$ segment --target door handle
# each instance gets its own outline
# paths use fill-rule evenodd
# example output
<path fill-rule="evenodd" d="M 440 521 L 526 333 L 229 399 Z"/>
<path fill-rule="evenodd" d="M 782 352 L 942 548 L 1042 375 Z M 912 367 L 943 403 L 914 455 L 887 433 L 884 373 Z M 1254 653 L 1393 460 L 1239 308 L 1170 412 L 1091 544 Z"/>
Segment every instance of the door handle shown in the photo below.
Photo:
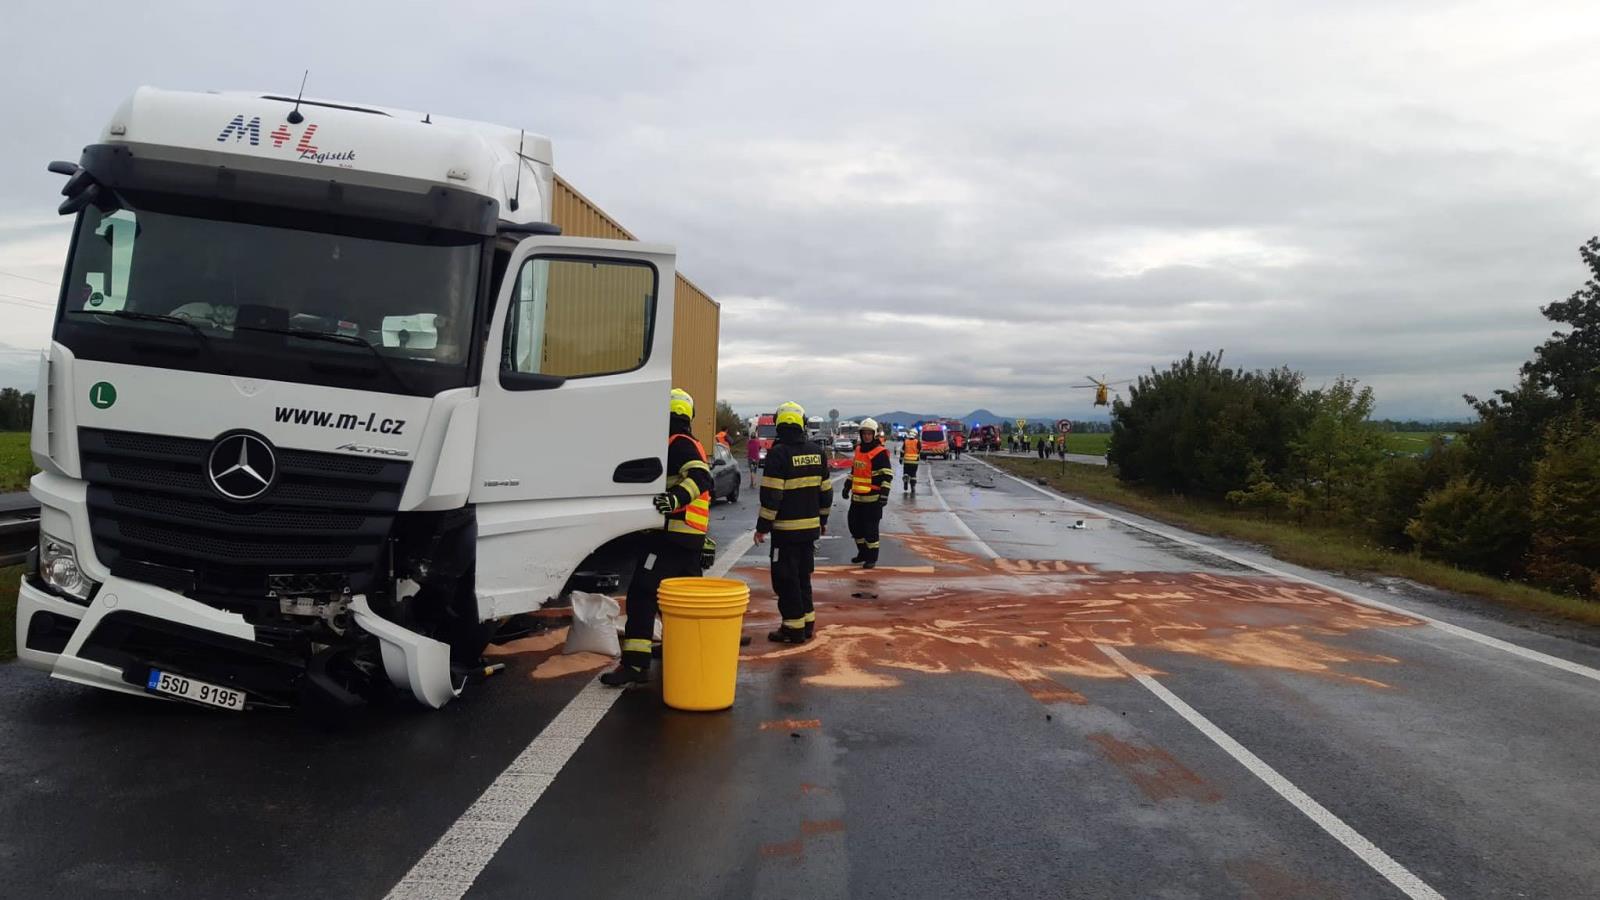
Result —
<path fill-rule="evenodd" d="M 625 461 L 616 467 L 613 477 L 614 482 L 627 484 L 650 483 L 661 477 L 664 471 L 664 466 L 660 458 L 654 457 L 649 457 Z"/>

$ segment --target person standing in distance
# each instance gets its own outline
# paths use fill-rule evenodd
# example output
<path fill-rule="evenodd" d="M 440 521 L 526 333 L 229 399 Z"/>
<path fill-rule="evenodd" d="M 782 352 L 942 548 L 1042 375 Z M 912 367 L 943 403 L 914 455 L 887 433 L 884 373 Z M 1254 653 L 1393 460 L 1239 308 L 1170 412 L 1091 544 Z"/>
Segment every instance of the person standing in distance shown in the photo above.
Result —
<path fill-rule="evenodd" d="M 750 477 L 750 487 L 756 487 L 758 473 L 761 466 L 761 442 L 756 433 L 755 429 L 751 428 L 746 439 L 747 447 L 747 461 Z"/>
<path fill-rule="evenodd" d="M 771 537 L 771 578 L 782 622 L 778 629 L 768 634 L 769 641 L 799 645 L 810 639 L 816 631 L 811 579 L 814 566 L 816 541 L 826 530 L 832 497 L 827 457 L 823 448 L 806 437 L 804 409 L 797 403 L 787 402 L 779 406 L 776 413 L 777 438 L 768 452 L 761 484 L 760 507 L 753 540 L 759 545 Z"/>
<path fill-rule="evenodd" d="M 903 476 L 903 491 L 915 496 L 920 457 L 920 442 L 915 432 L 907 435 L 901 442 L 900 454 Z"/>
<path fill-rule="evenodd" d="M 865 569 L 874 568 L 880 553 L 879 527 L 883 510 L 890 493 L 893 477 L 889 453 L 879 439 L 876 420 L 867 417 L 860 425 L 859 440 L 853 461 L 850 479 L 842 493 L 851 501 L 848 516 L 850 530 L 859 552 L 850 562 L 862 564 Z"/>
<path fill-rule="evenodd" d="M 627 616 L 620 665 L 600 677 L 603 684 L 617 687 L 648 682 L 652 653 L 652 640 L 658 607 L 657 591 L 662 580 L 672 577 L 699 577 L 703 570 L 702 555 L 707 542 L 713 481 L 703 446 L 692 436 L 693 398 L 685 391 L 674 388 L 670 394 L 666 490 L 653 498 L 654 507 L 664 515 L 662 529 L 652 532 L 646 550 L 635 569 L 627 592 L 626 607 Z"/>

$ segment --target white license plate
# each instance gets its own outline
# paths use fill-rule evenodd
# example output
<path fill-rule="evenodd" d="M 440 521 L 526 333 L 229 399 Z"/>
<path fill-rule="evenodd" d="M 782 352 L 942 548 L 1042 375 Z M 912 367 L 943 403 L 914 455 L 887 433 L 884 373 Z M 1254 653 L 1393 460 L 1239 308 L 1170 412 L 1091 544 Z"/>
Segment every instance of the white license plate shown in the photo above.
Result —
<path fill-rule="evenodd" d="M 215 685 L 172 673 L 151 669 L 147 683 L 147 689 L 153 692 L 168 695 L 230 710 L 242 710 L 246 699 L 242 691 Z"/>

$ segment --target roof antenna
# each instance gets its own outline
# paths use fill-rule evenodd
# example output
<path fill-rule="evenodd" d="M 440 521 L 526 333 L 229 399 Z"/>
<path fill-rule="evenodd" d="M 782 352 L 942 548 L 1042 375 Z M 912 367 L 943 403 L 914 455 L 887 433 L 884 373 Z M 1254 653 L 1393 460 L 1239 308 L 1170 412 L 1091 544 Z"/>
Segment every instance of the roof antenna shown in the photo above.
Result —
<path fill-rule="evenodd" d="M 298 124 L 305 120 L 303 116 L 299 111 L 299 107 L 303 96 L 304 89 L 309 72 L 308 68 L 303 75 L 302 83 L 299 94 L 297 96 L 294 107 L 287 116 L 287 121 L 291 124 Z"/>
<path fill-rule="evenodd" d="M 519 130 L 519 144 L 517 154 L 517 173 L 513 196 L 510 200 L 508 205 L 510 210 L 514 212 L 518 210 L 519 206 L 520 188 L 520 177 L 524 159 L 523 152 L 523 148 L 525 136 L 525 130 Z"/>

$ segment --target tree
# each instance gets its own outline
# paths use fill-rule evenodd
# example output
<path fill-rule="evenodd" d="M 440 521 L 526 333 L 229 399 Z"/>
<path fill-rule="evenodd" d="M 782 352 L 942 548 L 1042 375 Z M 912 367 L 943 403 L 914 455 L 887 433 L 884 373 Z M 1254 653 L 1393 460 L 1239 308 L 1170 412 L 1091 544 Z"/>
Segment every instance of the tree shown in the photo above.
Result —
<path fill-rule="evenodd" d="M 1600 422 L 1585 422 L 1580 411 L 1555 423 L 1546 438 L 1545 452 L 1536 464 L 1530 496 L 1532 537 L 1528 567 L 1531 576 L 1556 588 L 1593 596 L 1600 596 Z"/>
<path fill-rule="evenodd" d="M 1230 492 L 1249 488 L 1258 462 L 1267 479 L 1277 481 L 1289 471 L 1290 445 L 1307 413 L 1301 399 L 1301 375 L 1286 368 L 1252 372 L 1224 368 L 1221 351 L 1197 357 L 1192 353 L 1163 371 L 1153 369 L 1129 388 L 1127 400 L 1118 399 L 1113 405 L 1109 459 L 1121 478 L 1169 490 L 1222 499 Z"/>
<path fill-rule="evenodd" d="M 747 435 L 747 425 L 743 418 L 738 415 L 727 401 L 718 400 L 716 405 L 715 412 L 715 431 L 726 431 L 730 444 L 736 444 L 744 440 Z"/>
<path fill-rule="evenodd" d="M 0 431 L 25 431 L 31 428 L 32 415 L 35 395 L 31 392 L 25 393 L 15 388 L 0 388 Z"/>
<path fill-rule="evenodd" d="M 1304 394 L 1305 420 L 1299 435 L 1289 443 L 1299 480 L 1296 506 L 1318 510 L 1325 519 L 1347 521 L 1358 517 L 1360 511 L 1370 509 L 1374 485 L 1370 476 L 1385 454 L 1382 436 L 1368 421 L 1375 401 L 1370 387 L 1358 388 L 1357 380 L 1339 376 L 1331 386 Z"/>
<path fill-rule="evenodd" d="M 1423 499 L 1431 492 L 1466 474 L 1466 449 L 1462 442 L 1446 442 L 1442 436 L 1435 435 L 1426 451 L 1417 456 L 1388 456 L 1380 463 L 1375 474 L 1375 492 L 1369 524 L 1371 534 L 1385 546 L 1403 550 L 1412 549 L 1414 542 L 1406 530 L 1409 523 L 1417 514 Z"/>
<path fill-rule="evenodd" d="M 1567 331 L 1556 331 L 1534 351 L 1534 357 L 1522 365 L 1516 388 L 1496 391 L 1494 397 L 1484 400 L 1468 395 L 1464 398 L 1477 410 L 1481 424 L 1469 434 L 1468 441 L 1475 454 L 1474 469 L 1479 476 L 1495 484 L 1528 483 L 1533 477 L 1533 466 L 1543 448 L 1546 432 L 1554 421 L 1583 407 L 1591 421 L 1600 409 L 1600 237 L 1592 237 L 1579 248 L 1580 257 L 1591 274 L 1582 287 L 1565 299 L 1540 308 L 1548 320 L 1570 327 Z"/>

